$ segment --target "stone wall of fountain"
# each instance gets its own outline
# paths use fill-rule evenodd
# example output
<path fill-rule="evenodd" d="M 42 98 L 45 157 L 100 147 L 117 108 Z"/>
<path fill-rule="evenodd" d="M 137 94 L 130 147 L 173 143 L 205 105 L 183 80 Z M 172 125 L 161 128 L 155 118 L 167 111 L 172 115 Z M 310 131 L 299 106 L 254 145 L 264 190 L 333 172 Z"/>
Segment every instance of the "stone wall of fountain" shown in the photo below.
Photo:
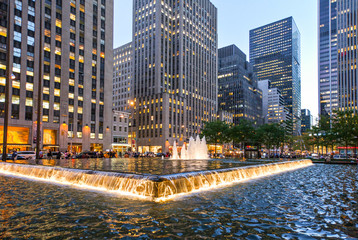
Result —
<path fill-rule="evenodd" d="M 128 195 L 155 201 L 162 201 L 182 195 L 223 186 L 246 180 L 275 174 L 286 171 L 307 167 L 312 165 L 312 160 L 300 160 L 296 161 L 283 162 L 227 169 L 185 173 L 162 176 L 147 176 L 131 174 L 112 173 L 83 170 L 47 167 L 6 163 L 0 163 L 0 173 L 37 180 L 43 180 L 59 184 L 70 185 L 86 189 L 91 189 L 124 195 Z"/>
<path fill-rule="evenodd" d="M 183 145 L 181 150 L 180 157 L 178 151 L 176 144 L 176 142 L 174 142 L 173 149 L 173 153 L 171 159 L 174 160 L 204 160 L 209 159 L 208 155 L 208 151 L 205 137 L 204 136 L 201 140 L 199 136 L 195 139 L 192 137 L 190 138 L 188 146 L 184 145 Z"/>

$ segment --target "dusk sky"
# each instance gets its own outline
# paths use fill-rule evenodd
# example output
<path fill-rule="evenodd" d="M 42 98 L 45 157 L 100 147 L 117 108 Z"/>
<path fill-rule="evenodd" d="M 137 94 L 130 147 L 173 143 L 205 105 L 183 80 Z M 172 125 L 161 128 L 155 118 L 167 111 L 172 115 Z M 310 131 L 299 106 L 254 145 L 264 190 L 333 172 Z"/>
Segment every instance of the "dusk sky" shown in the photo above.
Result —
<path fill-rule="evenodd" d="M 249 57 L 249 31 L 257 27 L 291 16 L 293 17 L 301 33 L 301 53 L 302 99 L 302 109 L 307 108 L 311 111 L 315 118 L 318 114 L 318 95 L 317 44 L 317 0 L 274 0 L 270 1 L 266 0 L 211 0 L 214 5 L 218 8 L 219 47 L 223 47 L 231 44 L 235 44 Z M 114 0 L 114 48 L 118 47 L 131 41 L 132 35 L 132 0 Z"/>

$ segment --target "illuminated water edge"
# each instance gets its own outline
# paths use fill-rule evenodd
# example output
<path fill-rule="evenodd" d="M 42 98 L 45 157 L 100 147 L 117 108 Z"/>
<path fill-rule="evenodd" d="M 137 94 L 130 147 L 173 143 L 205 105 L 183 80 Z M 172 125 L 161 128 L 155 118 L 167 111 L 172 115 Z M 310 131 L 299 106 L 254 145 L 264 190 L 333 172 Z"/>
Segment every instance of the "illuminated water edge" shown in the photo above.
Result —
<path fill-rule="evenodd" d="M 183 173 L 162 176 L 150 175 L 143 175 L 82 170 L 53 167 L 26 165 L 7 163 L 0 163 L 0 173 L 11 176 L 65 185 L 75 186 L 80 188 L 136 197 L 142 199 L 159 202 L 167 200 L 197 192 L 225 186 L 243 181 L 306 167 L 313 165 L 312 160 L 299 160 L 295 161 L 282 162 L 225 169 Z"/>

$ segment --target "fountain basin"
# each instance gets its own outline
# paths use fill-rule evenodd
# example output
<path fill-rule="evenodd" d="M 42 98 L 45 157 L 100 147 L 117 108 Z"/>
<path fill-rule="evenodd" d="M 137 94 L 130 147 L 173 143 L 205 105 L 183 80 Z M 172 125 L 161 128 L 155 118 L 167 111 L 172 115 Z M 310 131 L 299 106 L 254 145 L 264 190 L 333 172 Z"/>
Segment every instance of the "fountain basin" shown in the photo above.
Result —
<path fill-rule="evenodd" d="M 180 196 L 227 185 L 255 178 L 262 177 L 283 172 L 297 169 L 313 165 L 312 160 L 299 160 L 297 161 L 291 161 L 239 167 L 232 168 L 181 173 L 166 175 L 134 174 L 110 172 L 64 168 L 60 167 L 55 167 L 26 165 L 10 163 L 0 163 L 0 173 L 13 176 L 45 181 L 65 185 L 71 185 L 82 188 L 133 196 L 152 201 L 163 201 Z"/>

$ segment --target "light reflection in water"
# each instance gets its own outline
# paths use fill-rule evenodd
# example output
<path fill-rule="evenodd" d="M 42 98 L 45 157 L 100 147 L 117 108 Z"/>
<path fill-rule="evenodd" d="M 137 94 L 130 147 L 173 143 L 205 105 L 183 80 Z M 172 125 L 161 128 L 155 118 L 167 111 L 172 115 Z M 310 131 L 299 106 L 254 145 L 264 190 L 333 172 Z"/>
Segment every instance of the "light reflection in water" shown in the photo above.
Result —
<path fill-rule="evenodd" d="M 356 166 L 332 165 L 316 165 L 311 167 L 270 176 L 232 186 L 199 193 L 183 198 L 159 204 L 145 201 L 132 200 L 131 198 L 100 194 L 25 180 L 0 176 L 0 239 L 45 239 L 76 239 L 80 238 L 99 239 L 139 238 L 144 239 L 156 239 L 160 238 L 173 239 L 197 239 L 201 238 L 216 239 L 346 239 L 357 239 L 358 200 L 358 178 Z"/>
<path fill-rule="evenodd" d="M 265 164 L 253 166 L 248 166 L 236 168 L 196 172 L 180 173 L 172 175 L 159 176 L 151 175 L 140 175 L 120 173 L 102 172 L 98 172 L 86 170 L 70 169 L 56 167 L 36 166 L 6 163 L 0 163 L 0 173 L 23 177 L 27 177 L 36 180 L 43 180 L 59 184 L 72 185 L 86 189 L 92 189 L 133 196 L 156 201 L 165 201 L 175 197 L 189 194 L 200 191 L 207 190 L 247 180 L 305 167 L 313 165 L 310 159 L 295 161 Z M 102 161 L 97 160 L 89 163 L 102 164 L 107 160 Z M 88 169 L 88 166 L 83 167 Z"/>

